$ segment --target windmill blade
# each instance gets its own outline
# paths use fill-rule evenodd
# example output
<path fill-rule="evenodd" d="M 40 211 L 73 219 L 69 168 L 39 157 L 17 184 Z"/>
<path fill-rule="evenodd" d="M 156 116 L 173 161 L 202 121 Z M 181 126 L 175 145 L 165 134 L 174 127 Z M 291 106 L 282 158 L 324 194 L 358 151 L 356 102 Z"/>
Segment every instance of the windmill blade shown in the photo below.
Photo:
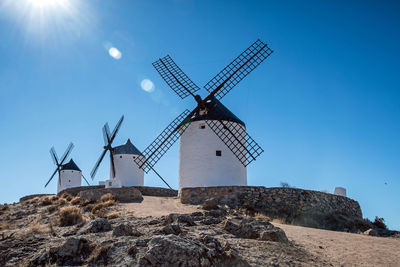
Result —
<path fill-rule="evenodd" d="M 84 179 L 88 185 L 89 187 L 90 185 L 88 181 L 84 176 L 82 173 L 83 180 Z"/>
<path fill-rule="evenodd" d="M 115 167 L 113 155 L 112 151 L 110 151 L 110 158 L 111 162 L 112 174 L 114 178 L 115 176 L 116 173 L 115 172 Z"/>
<path fill-rule="evenodd" d="M 219 73 L 214 77 L 204 86 L 206 90 L 210 92 L 210 95 L 214 95 L 217 99 L 221 99 L 235 86 L 251 72 L 268 57 L 274 52 L 264 43 L 260 40 L 257 40 Z"/>
<path fill-rule="evenodd" d="M 97 172 L 98 168 L 104 157 L 107 151 L 107 149 L 104 149 L 104 150 L 99 158 L 96 163 L 92 171 L 91 172 L 91 177 L 93 180 Z"/>
<path fill-rule="evenodd" d="M 60 164 L 64 164 L 63 163 L 66 159 L 70 153 L 74 146 L 72 142 L 71 142 L 64 153 L 60 161 Z"/>
<path fill-rule="evenodd" d="M 48 187 L 47 186 L 53 178 L 55 174 L 56 174 L 59 169 L 58 166 L 57 168 L 51 176 L 49 180 L 47 182 L 44 187 Z"/>
<path fill-rule="evenodd" d="M 165 81 L 180 98 L 183 99 L 189 95 L 194 96 L 194 93 L 200 89 L 176 64 L 168 54 L 167 56 L 152 63 L 157 71 Z"/>
<path fill-rule="evenodd" d="M 103 134 L 104 144 L 107 146 L 109 144 L 110 140 L 110 134 L 108 124 L 107 122 L 103 127 L 102 130 Z"/>
<path fill-rule="evenodd" d="M 241 125 L 234 122 L 223 121 L 219 120 L 206 120 L 206 123 L 223 142 L 233 153 L 239 160 L 244 166 L 246 166 L 256 159 L 264 151 L 247 133 L 245 127 Z"/>
<path fill-rule="evenodd" d="M 159 160 L 177 140 L 190 124 L 190 118 L 188 115 L 193 114 L 187 109 L 183 112 L 169 124 L 153 142 L 143 151 L 142 156 L 136 158 L 135 161 L 137 165 L 147 173 L 148 173 Z"/>
<path fill-rule="evenodd" d="M 58 161 L 58 157 L 54 148 L 54 145 L 50 150 L 51 157 L 54 163 L 54 164 L 58 166 L 59 165 Z"/>
<path fill-rule="evenodd" d="M 122 115 L 122 116 L 116 125 L 114 129 L 110 138 L 110 142 L 112 143 L 116 135 L 119 130 L 124 119 L 124 115 Z M 107 125 L 107 129 L 105 130 L 108 130 L 109 133 L 108 124 L 105 125 Z"/>

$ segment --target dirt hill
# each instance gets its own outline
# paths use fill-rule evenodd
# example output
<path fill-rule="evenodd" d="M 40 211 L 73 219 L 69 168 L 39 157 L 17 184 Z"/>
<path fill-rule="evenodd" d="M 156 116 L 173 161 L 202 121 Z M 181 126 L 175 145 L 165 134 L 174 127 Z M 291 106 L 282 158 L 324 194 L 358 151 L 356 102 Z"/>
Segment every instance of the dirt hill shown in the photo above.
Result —
<path fill-rule="evenodd" d="M 47 266 L 52 264 L 61 265 L 92 266 L 104 265 L 113 266 L 225 266 L 336 266 L 340 265 L 381 266 L 399 266 L 400 238 L 385 238 L 315 229 L 270 222 L 267 217 L 259 215 L 247 216 L 243 212 L 213 205 L 197 206 L 181 204 L 178 198 L 164 197 L 143 197 L 142 203 L 117 203 L 112 195 L 104 195 L 101 200 L 95 203 L 68 195 L 60 196 L 41 196 L 11 205 L 0 205 L 0 266 Z"/>

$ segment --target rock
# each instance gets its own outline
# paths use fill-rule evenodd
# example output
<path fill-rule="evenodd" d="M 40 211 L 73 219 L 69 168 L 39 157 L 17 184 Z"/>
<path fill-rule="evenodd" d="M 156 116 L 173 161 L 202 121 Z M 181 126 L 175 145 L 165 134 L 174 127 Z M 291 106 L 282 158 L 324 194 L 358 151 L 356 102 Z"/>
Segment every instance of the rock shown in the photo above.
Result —
<path fill-rule="evenodd" d="M 280 242 L 289 242 L 284 231 L 279 228 L 275 227 L 270 223 L 262 220 L 241 219 L 229 219 L 225 221 L 223 228 L 226 231 L 238 237 L 253 239 L 257 239 L 273 241 Z"/>
<path fill-rule="evenodd" d="M 199 240 L 183 238 L 173 235 L 153 237 L 148 244 L 148 248 L 139 260 L 139 265 L 142 266 L 150 264 L 154 266 L 236 266 L 245 266 L 248 264 L 236 254 L 236 256 L 232 254 L 228 255 L 222 248 L 219 242 L 215 238 L 207 237 L 203 238 L 202 242 Z"/>
<path fill-rule="evenodd" d="M 167 225 L 172 223 L 183 224 L 187 225 L 188 226 L 194 226 L 196 225 L 193 219 L 190 215 L 184 214 L 170 214 L 165 218 L 164 223 L 164 225 Z"/>
<path fill-rule="evenodd" d="M 219 217 L 223 217 L 227 215 L 227 212 L 223 209 L 217 209 L 219 210 L 214 210 L 206 211 L 204 215 L 206 216 Z"/>
<path fill-rule="evenodd" d="M 267 241 L 280 242 L 285 243 L 289 242 L 289 241 L 284 231 L 281 229 L 277 227 L 274 227 L 276 228 L 266 230 L 266 231 L 261 232 L 260 237 L 259 239 L 262 240 Z"/>
<path fill-rule="evenodd" d="M 100 218 L 93 220 L 83 226 L 77 233 L 78 235 L 92 233 L 104 232 L 109 231 L 111 230 L 111 226 L 108 220 L 103 218 Z"/>
<path fill-rule="evenodd" d="M 115 227 L 112 234 L 117 237 L 120 236 L 140 236 L 141 234 L 140 232 L 135 229 L 133 229 L 131 225 L 127 224 L 120 224 L 116 227 Z"/>
<path fill-rule="evenodd" d="M 205 219 L 201 220 L 200 221 L 201 224 L 207 225 L 218 224 L 222 222 L 222 219 L 213 217 L 206 217 Z"/>
<path fill-rule="evenodd" d="M 165 234 L 172 234 L 177 235 L 181 233 L 182 231 L 179 225 L 175 224 L 170 224 L 163 227 L 161 231 Z"/>
<path fill-rule="evenodd" d="M 363 233 L 363 234 L 371 236 L 378 236 L 378 234 L 376 230 L 372 229 L 369 229 L 364 232 Z"/>
<path fill-rule="evenodd" d="M 203 206 L 201 207 L 205 210 L 212 210 L 217 209 L 219 208 L 218 204 L 218 200 L 214 198 L 210 198 L 210 199 L 205 200 Z"/>
<path fill-rule="evenodd" d="M 30 262 L 30 266 L 45 265 L 49 263 L 55 263 L 58 265 L 75 265 L 83 263 L 86 258 L 90 255 L 91 250 L 89 241 L 84 238 L 68 238 L 62 245 L 58 247 L 52 247 L 47 251 L 43 251 L 39 254 L 33 257 Z"/>

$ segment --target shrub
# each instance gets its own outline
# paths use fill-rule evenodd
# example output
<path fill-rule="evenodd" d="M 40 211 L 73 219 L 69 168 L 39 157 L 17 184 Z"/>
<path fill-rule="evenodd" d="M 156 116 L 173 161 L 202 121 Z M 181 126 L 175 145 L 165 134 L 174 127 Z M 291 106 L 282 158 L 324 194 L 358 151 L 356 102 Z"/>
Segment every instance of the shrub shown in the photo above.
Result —
<path fill-rule="evenodd" d="M 60 197 L 63 198 L 67 201 L 68 201 L 68 202 L 72 200 L 73 197 L 71 197 L 73 196 L 67 193 L 65 193 Z"/>
<path fill-rule="evenodd" d="M 385 223 L 384 222 L 384 218 L 380 218 L 377 216 L 376 215 L 374 222 L 372 224 L 378 228 L 383 229 L 387 229 L 387 227 Z"/>
<path fill-rule="evenodd" d="M 108 263 L 108 253 L 111 247 L 110 245 L 108 245 L 104 246 L 96 247 L 89 258 L 88 257 L 88 262 L 93 264 L 100 265 L 107 265 Z"/>
<path fill-rule="evenodd" d="M 65 207 L 60 210 L 59 221 L 60 226 L 69 226 L 84 222 L 83 221 L 83 218 L 81 212 L 79 208 L 72 206 L 68 207 Z"/>
<path fill-rule="evenodd" d="M 111 211 L 113 212 L 109 212 L 107 215 L 107 219 L 111 219 L 118 218 L 120 215 L 120 213 L 116 211 Z"/>
<path fill-rule="evenodd" d="M 43 206 L 47 206 L 52 204 L 52 202 L 50 198 L 49 197 L 45 197 L 41 199 L 41 205 Z"/>
<path fill-rule="evenodd" d="M 101 202 L 107 202 L 111 200 L 115 202 L 116 201 L 116 197 L 112 194 L 111 193 L 107 193 L 107 194 L 102 195 L 100 199 Z"/>
<path fill-rule="evenodd" d="M 47 209 L 48 213 L 50 213 L 50 214 L 57 210 L 59 208 L 55 205 L 51 205 L 53 206 L 49 206 Z"/>
<path fill-rule="evenodd" d="M 58 201 L 58 205 L 61 205 L 59 206 L 64 205 L 67 203 L 67 200 L 63 198 L 59 198 Z"/>
<path fill-rule="evenodd" d="M 81 200 L 80 197 L 77 196 L 73 198 L 70 203 L 73 205 L 80 205 L 81 204 Z"/>

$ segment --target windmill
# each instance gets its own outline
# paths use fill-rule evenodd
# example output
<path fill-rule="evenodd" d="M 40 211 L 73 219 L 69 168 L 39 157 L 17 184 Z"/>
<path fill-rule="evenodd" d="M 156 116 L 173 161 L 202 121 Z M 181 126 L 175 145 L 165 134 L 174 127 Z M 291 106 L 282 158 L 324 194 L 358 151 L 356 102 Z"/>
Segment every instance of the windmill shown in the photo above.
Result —
<path fill-rule="evenodd" d="M 154 62 L 153 65 L 164 80 L 181 99 L 192 96 L 198 105 L 191 111 L 186 109 L 165 128 L 161 133 L 143 152 L 144 157 L 137 158 L 135 161 L 141 169 L 147 172 L 151 169 L 175 142 L 180 138 L 179 189 L 186 187 L 221 186 L 226 185 L 247 185 L 247 177 L 246 166 L 257 158 L 264 150 L 247 134 L 245 124 L 219 101 L 261 63 L 272 54 L 272 50 L 262 40 L 257 40 L 203 87 L 210 93 L 203 99 L 196 93 L 200 88 L 179 68 L 169 55 Z"/>
<path fill-rule="evenodd" d="M 144 171 L 137 166 L 133 161 L 144 156 L 142 154 L 133 144 L 129 138 L 126 143 L 120 146 L 112 147 L 112 144 L 121 126 L 125 116 L 122 116 L 116 125 L 112 133 L 111 134 L 107 122 L 103 127 L 103 136 L 105 145 L 102 153 L 91 173 L 91 174 L 93 180 L 101 163 L 107 151 L 109 151 L 111 164 L 110 171 L 110 179 L 104 182 L 104 183 L 107 188 L 112 187 L 119 187 L 140 186 L 144 186 Z M 153 169 L 157 176 L 164 181 L 169 188 L 171 188 L 159 174 Z"/>
<path fill-rule="evenodd" d="M 48 181 L 45 185 L 46 188 L 58 171 L 59 176 L 57 188 L 57 194 L 66 188 L 77 187 L 81 186 L 81 177 L 83 177 L 89 186 L 88 180 L 87 182 L 86 178 L 82 175 L 82 172 L 72 159 L 67 163 L 65 165 L 64 163 L 72 150 L 74 146 L 73 143 L 70 143 L 60 160 L 58 157 L 53 146 L 50 150 L 50 153 L 54 163 L 57 166 L 55 170 Z"/>

